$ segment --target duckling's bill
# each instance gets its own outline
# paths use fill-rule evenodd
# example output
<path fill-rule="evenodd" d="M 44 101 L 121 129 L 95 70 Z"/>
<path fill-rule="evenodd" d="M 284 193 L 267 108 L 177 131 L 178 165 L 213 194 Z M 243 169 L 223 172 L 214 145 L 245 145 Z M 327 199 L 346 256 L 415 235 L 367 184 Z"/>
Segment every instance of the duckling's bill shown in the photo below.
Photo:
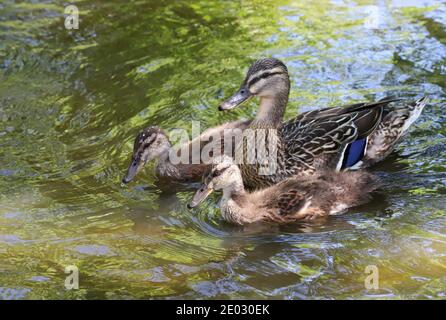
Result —
<path fill-rule="evenodd" d="M 187 206 L 189 209 L 197 206 L 203 201 L 213 192 L 213 188 L 207 185 L 203 184 L 195 194 L 192 199 Z"/>
<path fill-rule="evenodd" d="M 134 178 L 138 172 L 140 168 L 140 163 L 138 160 L 134 159 L 133 159 L 128 168 L 126 175 L 123 177 L 122 182 L 122 183 L 127 184 L 131 182 Z"/>

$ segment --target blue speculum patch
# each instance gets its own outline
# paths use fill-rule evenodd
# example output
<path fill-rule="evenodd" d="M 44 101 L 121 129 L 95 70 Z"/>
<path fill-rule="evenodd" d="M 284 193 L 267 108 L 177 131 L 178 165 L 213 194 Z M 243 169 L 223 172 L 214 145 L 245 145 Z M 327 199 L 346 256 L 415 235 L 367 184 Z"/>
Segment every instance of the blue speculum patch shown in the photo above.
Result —
<path fill-rule="evenodd" d="M 346 150 L 345 151 L 344 158 L 342 166 L 342 169 L 351 167 L 353 166 L 361 160 L 364 154 L 365 148 L 367 143 L 366 138 L 356 140 L 347 146 Z"/>

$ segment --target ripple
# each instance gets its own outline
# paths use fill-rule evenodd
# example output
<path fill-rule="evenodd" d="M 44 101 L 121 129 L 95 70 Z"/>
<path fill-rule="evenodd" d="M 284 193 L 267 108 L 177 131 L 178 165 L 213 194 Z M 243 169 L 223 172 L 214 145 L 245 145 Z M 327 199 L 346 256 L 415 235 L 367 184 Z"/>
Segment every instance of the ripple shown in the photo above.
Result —
<path fill-rule="evenodd" d="M 79 245 L 71 249 L 82 254 L 96 256 L 111 256 L 115 255 L 108 246 L 102 245 Z"/>
<path fill-rule="evenodd" d="M 2 242 L 9 245 L 13 245 L 26 243 L 27 241 L 20 238 L 19 236 L 11 234 L 9 235 L 4 235 L 0 234 L 0 242 Z"/>
<path fill-rule="evenodd" d="M 18 300 L 26 298 L 27 294 L 32 290 L 28 288 L 16 288 L 0 287 L 0 300 Z"/>
<path fill-rule="evenodd" d="M 50 278 L 45 276 L 34 276 L 29 279 L 30 281 L 39 282 L 46 282 L 50 280 Z"/>

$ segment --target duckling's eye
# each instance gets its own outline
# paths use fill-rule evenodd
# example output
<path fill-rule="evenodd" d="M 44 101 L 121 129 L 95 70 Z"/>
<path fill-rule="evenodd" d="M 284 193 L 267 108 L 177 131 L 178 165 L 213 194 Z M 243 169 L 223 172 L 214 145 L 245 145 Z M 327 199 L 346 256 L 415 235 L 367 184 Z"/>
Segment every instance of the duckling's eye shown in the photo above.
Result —
<path fill-rule="evenodd" d="M 216 169 L 212 172 L 212 176 L 213 178 L 219 176 L 220 176 L 224 173 L 227 168 L 223 168 L 221 169 Z"/>
<path fill-rule="evenodd" d="M 160 143 L 154 140 L 155 139 L 151 139 L 147 141 L 144 144 L 144 148 L 147 148 L 151 146 L 151 145 L 155 145 L 155 146 L 159 144 Z"/>

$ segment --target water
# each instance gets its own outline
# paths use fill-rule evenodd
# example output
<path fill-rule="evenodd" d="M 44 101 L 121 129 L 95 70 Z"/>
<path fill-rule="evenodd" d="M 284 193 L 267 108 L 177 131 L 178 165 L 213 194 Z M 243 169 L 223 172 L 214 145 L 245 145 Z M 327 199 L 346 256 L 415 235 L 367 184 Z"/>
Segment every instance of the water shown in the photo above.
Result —
<path fill-rule="evenodd" d="M 3 0 L 0 9 L 0 299 L 203 298 L 370 299 L 427 298 L 444 299 L 446 294 L 446 115 L 446 6 L 444 1 L 305 1 L 113 1 L 74 1 L 80 11 L 80 30 L 64 30 L 63 1 L 23 1 Z M 218 113 L 215 106 L 238 87 L 250 62 L 265 55 L 280 58 L 288 65 L 293 86 L 286 118 L 310 109 L 382 98 L 394 94 L 410 98 L 426 94 L 432 100 L 406 139 L 389 159 L 375 168 L 385 183 L 371 203 L 319 224 L 270 225 L 257 230 L 236 228 L 223 222 L 212 198 L 199 210 L 191 212 L 184 208 L 193 191 L 184 190 L 173 196 L 160 193 L 150 167 L 126 188 L 119 184 L 128 163 L 135 134 L 147 125 L 157 125 L 165 129 L 190 128 L 190 120 L 200 120 L 203 129 L 233 119 L 254 117 L 256 101 L 234 112 Z M 72 264 L 80 270 L 80 290 L 66 290 L 64 269 Z M 379 290 L 365 288 L 366 266 L 379 267 Z"/>

